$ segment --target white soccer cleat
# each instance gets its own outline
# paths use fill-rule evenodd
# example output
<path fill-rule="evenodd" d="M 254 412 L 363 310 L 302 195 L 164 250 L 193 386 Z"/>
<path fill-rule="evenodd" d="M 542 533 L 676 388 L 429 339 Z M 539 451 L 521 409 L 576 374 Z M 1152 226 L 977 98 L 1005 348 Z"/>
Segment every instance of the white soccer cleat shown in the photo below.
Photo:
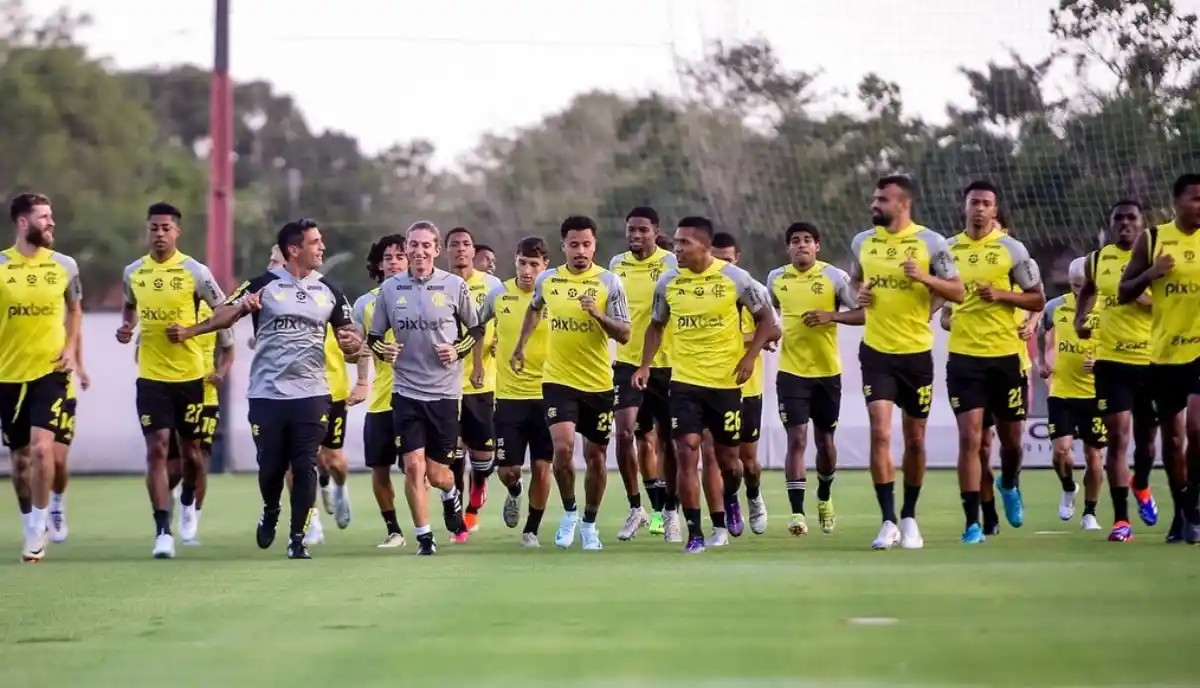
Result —
<path fill-rule="evenodd" d="M 34 517 L 31 513 L 27 518 L 24 533 L 24 542 L 22 552 L 22 561 L 27 562 L 38 562 L 44 558 L 48 540 L 48 534 L 46 528 L 37 528 L 33 526 Z"/>
<path fill-rule="evenodd" d="M 900 543 L 901 548 L 906 549 L 922 549 L 924 543 L 915 518 L 905 518 L 901 520 L 900 527 L 901 538 Z"/>
<path fill-rule="evenodd" d="M 406 545 L 406 541 L 402 533 L 389 533 L 383 542 L 377 545 L 377 548 L 401 548 Z"/>
<path fill-rule="evenodd" d="M 1068 521 L 1072 519 L 1075 513 L 1078 489 L 1078 484 L 1072 492 L 1062 492 L 1058 510 L 1059 518 L 1064 521 Z"/>
<path fill-rule="evenodd" d="M 172 559 L 175 555 L 175 543 L 174 536 L 169 533 L 162 533 L 155 538 L 155 542 L 152 554 L 154 559 Z"/>
<path fill-rule="evenodd" d="M 516 528 L 519 523 L 522 503 L 522 496 L 518 495 L 506 494 L 505 500 L 503 504 L 502 513 L 503 522 L 509 528 Z"/>
<path fill-rule="evenodd" d="M 649 519 L 647 514 L 641 506 L 636 508 L 631 508 L 622 528 L 619 530 L 617 536 L 619 541 L 628 541 L 635 538 L 638 530 L 649 525 Z"/>
<path fill-rule="evenodd" d="M 523 533 L 521 543 L 523 548 L 540 548 L 540 542 L 537 534 L 533 533 Z"/>
<path fill-rule="evenodd" d="M 1082 518 L 1080 524 L 1081 530 L 1088 531 L 1097 531 L 1102 530 L 1102 528 L 1096 517 L 1092 514 L 1085 514 Z"/>
<path fill-rule="evenodd" d="M 580 530 L 583 551 L 599 551 L 603 549 L 599 534 L 598 529 L 595 523 L 583 523 Z"/>
<path fill-rule="evenodd" d="M 188 506 L 182 506 L 180 509 L 180 519 L 179 532 L 182 543 L 186 545 L 194 545 L 198 544 L 197 538 L 198 532 L 200 513 L 194 505 Z"/>
<path fill-rule="evenodd" d="M 48 525 L 50 540 L 55 543 L 61 543 L 67 540 L 68 534 L 68 529 L 65 509 L 65 505 L 60 504 L 58 505 L 53 505 L 49 514 Z"/>
<path fill-rule="evenodd" d="M 569 548 L 574 542 L 579 519 L 578 511 L 572 511 L 570 512 L 565 512 L 561 519 L 555 534 L 555 545 L 560 548 L 565 549 Z"/>
<path fill-rule="evenodd" d="M 872 548 L 878 550 L 887 550 L 900 543 L 901 539 L 901 534 L 899 529 L 896 524 L 890 521 L 884 521 L 876 537 L 872 543 Z"/>
<path fill-rule="evenodd" d="M 664 518 L 663 522 L 664 532 L 664 540 L 669 543 L 682 543 L 683 541 L 678 511 L 668 511 L 663 512 Z"/>
<path fill-rule="evenodd" d="M 333 488 L 332 478 L 329 484 L 319 488 L 320 496 L 323 509 L 329 515 L 335 515 L 336 503 Z"/>
<path fill-rule="evenodd" d="M 713 547 L 726 547 L 729 543 L 729 533 L 727 528 L 713 528 L 712 532 L 704 543 L 706 548 Z"/>
<path fill-rule="evenodd" d="M 347 528 L 351 521 L 351 506 L 349 494 L 349 486 L 347 485 L 335 486 L 333 491 L 334 495 L 334 507 L 335 521 L 339 529 L 343 529 Z"/>
<path fill-rule="evenodd" d="M 306 546 L 313 546 L 321 544 L 324 542 L 323 528 L 317 510 L 313 508 L 309 525 L 302 542 Z"/>
<path fill-rule="evenodd" d="M 749 523 L 751 531 L 758 536 L 766 532 L 768 521 L 768 512 L 763 497 L 760 495 L 754 499 L 749 501 Z"/>

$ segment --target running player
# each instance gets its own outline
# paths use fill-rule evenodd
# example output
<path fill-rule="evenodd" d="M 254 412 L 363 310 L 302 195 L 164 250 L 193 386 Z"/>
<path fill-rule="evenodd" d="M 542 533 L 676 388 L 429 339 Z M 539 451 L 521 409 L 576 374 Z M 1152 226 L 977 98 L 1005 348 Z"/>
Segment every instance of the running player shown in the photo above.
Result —
<path fill-rule="evenodd" d="M 1095 388 L 1098 406 L 1105 419 L 1108 446 L 1106 469 L 1114 511 L 1114 524 L 1109 536 L 1110 541 L 1126 541 L 1133 537 L 1128 515 L 1128 495 L 1132 486 L 1140 517 L 1148 527 L 1157 523 L 1158 508 L 1150 490 L 1149 481 L 1154 461 L 1157 418 L 1149 373 L 1150 355 L 1149 344 L 1153 317 L 1150 293 L 1141 293 L 1133 303 L 1119 303 L 1119 286 L 1122 274 L 1132 257 L 1133 249 L 1144 233 L 1144 212 L 1137 201 L 1121 200 L 1110 208 L 1110 244 L 1088 254 L 1087 279 L 1078 299 L 1074 325 L 1080 339 L 1091 339 L 1086 319 L 1095 309 L 1099 324 L 1094 371 Z M 1134 445 L 1134 471 L 1131 479 L 1127 458 L 1131 437 Z"/>
<path fill-rule="evenodd" d="M 452 542 L 465 542 L 468 533 L 477 530 L 479 526 L 478 514 L 486 502 L 488 479 L 494 470 L 494 399 L 496 380 L 496 367 L 494 356 L 495 325 L 489 325 L 481 339 L 476 342 L 463 381 L 462 402 L 460 412 L 460 447 L 469 453 L 471 466 L 471 489 L 465 516 L 467 531 L 452 534 Z M 473 235 L 464 227 L 456 227 L 447 234 L 445 241 L 451 272 L 465 281 L 477 310 L 482 306 L 488 293 L 502 286 L 498 279 L 473 267 L 476 253 Z"/>
<path fill-rule="evenodd" d="M 494 275 L 496 264 L 496 255 L 494 250 L 489 246 L 482 244 L 475 245 L 475 258 L 473 263 L 476 270 L 490 275 Z"/>
<path fill-rule="evenodd" d="M 1019 352 L 1023 344 L 1014 325 L 1014 310 L 1038 312 L 1046 305 L 1039 269 L 1023 244 L 999 229 L 995 221 L 1000 194 L 991 182 L 975 181 L 964 190 L 964 211 L 968 228 L 948 241 L 950 253 L 962 280 L 968 285 L 964 301 L 953 306 L 954 322 L 948 343 L 947 388 L 957 423 L 959 439 L 958 474 L 966 525 L 962 537 L 963 544 L 977 544 L 985 540 L 980 522 L 980 448 L 985 411 L 994 418 L 1001 456 L 1001 477 L 997 484 L 1009 523 L 1015 528 L 1023 525 L 1023 504 L 1018 486 L 1022 458 L 1023 424 L 1026 414 L 1027 402 Z"/>
<path fill-rule="evenodd" d="M 548 327 L 544 317 L 539 323 L 525 346 L 525 365 L 519 373 L 508 366 L 500 366 L 497 372 L 496 393 L 496 456 L 500 479 L 508 491 L 503 510 L 504 523 L 514 529 L 519 522 L 522 493 L 522 465 L 528 451 L 531 471 L 528 514 L 522 536 L 522 546 L 530 548 L 540 547 L 538 532 L 549 496 L 554 448 L 547 422 L 542 386 Z M 480 323 L 485 324 L 494 318 L 496 322 L 496 337 L 499 360 L 510 360 L 515 349 L 538 276 L 547 269 L 549 252 L 546 242 L 539 237 L 528 237 L 518 242 L 515 260 L 517 277 L 489 293 L 480 311 Z"/>
<path fill-rule="evenodd" d="M 664 422 L 660 427 L 648 409 L 646 413 L 639 412 L 635 433 L 638 459 L 643 476 L 661 476 L 654 484 L 654 489 L 662 491 L 663 515 L 661 528 L 652 516 L 648 532 L 653 535 L 663 535 L 665 541 L 671 543 L 683 543 L 678 513 L 677 466 L 674 451 L 674 444 L 669 435 L 669 422 Z M 660 232 L 655 239 L 656 246 L 673 254 L 674 248 L 674 239 Z M 669 337 L 662 343 L 669 359 Z"/>
<path fill-rule="evenodd" d="M 380 289 L 367 338 L 374 355 L 393 364 L 394 378 L 392 409 L 396 444 L 402 455 L 406 497 L 413 520 L 419 557 L 436 554 L 436 542 L 428 520 L 427 483 L 441 490 L 445 525 L 451 533 L 464 533 L 461 494 L 454 483 L 452 464 L 458 443 L 458 410 L 462 395 L 463 359 L 470 355 L 475 342 L 483 336 L 484 328 L 478 326 L 478 314 L 464 279 L 434 267 L 441 247 L 440 230 L 430 222 L 418 221 L 406 231 L 406 251 L 410 268 L 385 280 Z M 384 341 L 389 330 L 393 333 L 395 343 Z"/>
<path fill-rule="evenodd" d="M 394 488 L 391 478 L 391 467 L 398 463 L 399 456 L 392 414 L 391 400 L 394 383 L 394 376 L 391 364 L 372 356 L 363 356 L 357 362 L 357 387 L 362 385 L 368 380 L 369 368 L 373 362 L 374 378 L 370 383 L 368 406 L 364 421 L 363 438 L 365 464 L 371 471 L 372 489 L 386 529 L 385 539 L 377 548 L 399 548 L 406 544 L 396 513 Z M 409 266 L 404 252 L 405 237 L 401 235 L 388 235 L 373 244 L 368 252 L 367 269 L 369 276 L 378 283 L 407 270 Z M 374 318 L 374 311 L 380 288 L 376 287 L 358 298 L 353 306 L 354 320 L 362 331 L 368 331 Z M 384 342 L 389 345 L 395 342 L 394 333 L 389 330 L 384 336 Z"/>
<path fill-rule="evenodd" d="M 779 333 L 765 288 L 740 268 L 712 257 L 713 226 L 708 218 L 692 216 L 680 219 L 675 237 L 678 266 L 662 276 L 657 285 L 651 322 L 646 332 L 641 364 L 634 378 L 634 385 L 645 390 L 649 380 L 650 368 L 669 325 L 673 360 L 692 363 L 673 367 L 669 399 L 678 461 L 680 495 L 688 531 L 687 553 L 700 553 L 706 549 L 700 522 L 700 479 L 697 473 L 702 433 L 707 430 L 713 439 L 717 462 L 722 469 L 738 474 L 742 397 L 741 388 L 754 373 L 755 362 L 767 342 L 778 338 Z M 747 347 L 741 332 L 739 307 L 749 309 L 755 322 L 754 336 Z"/>
<path fill-rule="evenodd" d="M 1076 512 L 1078 489 L 1073 473 L 1075 460 L 1072 449 L 1075 439 L 1081 439 L 1084 445 L 1085 470 L 1084 481 L 1084 512 L 1080 522 L 1083 530 L 1102 530 L 1095 513 L 1103 480 L 1101 451 L 1106 443 L 1105 426 L 1096 404 L 1092 371 L 1095 345 L 1093 340 L 1080 340 L 1074 328 L 1074 319 L 1078 296 L 1086 280 L 1086 257 L 1073 260 L 1069 267 L 1070 292 L 1047 303 L 1039 324 L 1038 366 L 1040 377 L 1050 380 L 1050 392 L 1048 400 L 1049 432 L 1053 447 L 1053 466 L 1062 486 L 1059 513 L 1060 520 L 1070 521 Z M 1086 324 L 1093 333 L 1097 332 L 1096 316 L 1093 312 Z M 1056 353 L 1052 359 L 1046 359 L 1047 348 Z M 1051 347 L 1045 345 L 1051 337 L 1054 341 Z"/>
<path fill-rule="evenodd" d="M 147 210 L 147 231 L 151 252 L 125 267 L 123 279 L 125 300 L 122 312 L 122 323 L 116 331 L 116 340 L 124 345 L 132 340 L 134 328 L 140 325 L 141 333 L 138 343 L 137 411 L 146 443 L 146 485 L 157 531 L 152 553 L 155 558 L 173 558 L 176 544 L 170 527 L 171 493 L 167 466 L 172 432 L 178 432 L 183 463 L 192 467 L 184 470 L 184 491 L 194 498 L 195 482 L 187 483 L 189 475 L 199 480 L 204 471 L 201 447 L 205 401 L 204 380 L 209 367 L 200 341 L 173 341 L 169 331 L 172 325 L 186 328 L 198 323 L 198 303 L 203 302 L 214 308 L 224 300 L 224 295 L 206 266 L 177 249 L 182 213 L 169 203 L 155 203 Z M 231 333 L 223 332 L 219 346 L 228 346 Z"/>
<path fill-rule="evenodd" d="M 77 401 L 77 388 L 86 391 L 90 388 L 90 378 L 84 369 L 82 339 L 82 330 L 79 335 L 76 370 L 68 376 L 67 394 L 55 421 L 55 455 L 54 459 L 55 469 L 52 485 L 48 525 L 51 540 L 56 543 L 64 542 L 68 535 L 65 494 L 69 480 L 68 461 L 69 450 L 74 435 Z"/>
<path fill-rule="evenodd" d="M 857 303 L 866 309 L 864 335 L 860 353 L 863 383 L 871 430 L 870 451 L 871 472 L 883 522 L 871 547 L 886 550 L 898 543 L 909 550 L 924 547 L 915 516 L 925 468 L 925 428 L 932 401 L 933 362 L 932 355 L 933 334 L 929 323 L 934 298 L 961 303 L 966 293 L 943 236 L 911 221 L 914 186 L 906 176 L 887 176 L 877 181 L 872 208 L 873 229 L 857 234 L 852 243 L 852 280 L 857 290 Z M 894 470 L 891 452 L 892 404 L 901 407 L 903 440 L 904 500 L 899 520 L 894 509 Z"/>
<path fill-rule="evenodd" d="M 607 480 L 606 451 L 612 430 L 614 397 L 609 338 L 626 345 L 631 337 L 630 318 L 625 294 L 619 277 L 594 263 L 597 225 L 590 217 L 572 216 L 565 219 L 560 227 L 566 264 L 544 271 L 537 280 L 510 363 L 516 373 L 526 366 L 526 348 L 544 314 L 550 321 L 542 391 L 554 446 L 553 470 L 565 512 L 554 537 L 556 546 L 566 549 L 573 544 L 579 521 L 575 490 L 574 447 L 576 431 L 584 437 L 585 501 L 581 538 L 584 551 L 597 551 L 603 549 L 596 523 Z"/>
<path fill-rule="evenodd" d="M 357 353 L 348 358 L 340 349 L 331 325 L 327 325 L 328 331 L 325 340 L 326 372 L 331 398 L 326 434 L 318 450 L 318 467 L 324 470 L 318 472 L 318 484 L 324 510 L 328 513 L 332 512 L 339 530 L 347 528 L 352 517 L 348 480 L 348 464 L 344 448 L 347 411 L 352 391 L 346 363 L 358 361 Z M 319 520 L 314 519 L 313 525 L 319 524 Z"/>
<path fill-rule="evenodd" d="M 865 321 L 864 310 L 859 307 L 847 273 L 818 259 L 820 248 L 820 230 L 812 223 L 798 222 L 787 227 L 784 238 L 791 264 L 772 270 L 766 283 L 773 303 L 780 314 L 783 333 L 776 392 L 780 417 L 787 434 L 786 483 L 792 513 L 788 530 L 797 537 L 808 533 L 804 505 L 806 482 L 805 456 L 809 422 L 812 420 L 818 478 L 818 518 L 823 532 L 832 533 L 837 523 L 831 493 L 836 469 L 837 457 L 834 433 L 840 416 L 841 387 L 841 365 L 836 325 L 862 325 Z"/>
<path fill-rule="evenodd" d="M 1192 544 L 1200 542 L 1200 512 L 1197 502 L 1200 497 L 1200 383 L 1200 296 L 1200 233 L 1200 174 L 1190 173 L 1178 177 L 1172 188 L 1175 219 L 1150 231 L 1146 241 L 1138 241 L 1121 281 L 1119 298 L 1122 303 L 1136 302 L 1148 290 L 1154 294 L 1151 357 L 1156 410 L 1164 421 L 1164 459 L 1176 504 L 1175 515 L 1166 541 L 1178 542 L 1181 538 Z M 1186 425 L 1186 467 L 1182 465 L 1180 450 L 1184 444 L 1179 432 Z"/>
<path fill-rule="evenodd" d="M 644 486 L 651 505 L 652 516 L 648 517 L 642 505 L 638 484 L 639 458 L 636 437 L 640 416 L 662 427 L 669 427 L 670 415 L 667 400 L 670 378 L 670 366 L 665 345 L 653 363 L 649 385 L 645 392 L 632 387 L 632 376 L 641 362 L 642 337 L 632 335 L 629 342 L 617 348 L 613 371 L 615 390 L 616 458 L 631 510 L 618 534 L 618 540 L 625 541 L 635 538 L 638 529 L 648 525 L 651 533 L 663 533 L 663 511 L 666 489 L 655 463 L 643 463 L 640 467 Z M 659 216 L 653 208 L 641 206 L 632 209 L 626 216 L 626 234 L 629 250 L 614 257 L 608 268 L 620 278 L 627 295 L 632 331 L 644 331 L 649 324 L 655 286 L 661 275 L 676 265 L 675 254 L 658 246 L 656 240 L 659 235 Z"/>

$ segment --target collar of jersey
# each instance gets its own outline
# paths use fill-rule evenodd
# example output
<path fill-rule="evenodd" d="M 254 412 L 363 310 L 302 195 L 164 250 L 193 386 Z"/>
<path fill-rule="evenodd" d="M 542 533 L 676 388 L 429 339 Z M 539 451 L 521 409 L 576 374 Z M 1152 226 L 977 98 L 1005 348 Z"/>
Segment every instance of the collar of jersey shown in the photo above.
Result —
<path fill-rule="evenodd" d="M 820 269 L 822 262 L 816 259 L 811 267 L 804 271 L 799 270 L 794 264 L 790 263 L 787 264 L 786 269 L 793 274 L 800 276 L 808 275 Z"/>
<path fill-rule="evenodd" d="M 701 276 L 708 275 L 721 269 L 727 262 L 714 257 L 712 262 L 708 268 L 701 272 L 696 272 L 682 266 L 679 269 L 681 273 L 685 271 L 694 275 Z"/>
<path fill-rule="evenodd" d="M 412 281 L 419 284 L 423 284 L 428 282 L 434 278 L 438 273 L 439 269 L 435 267 L 426 277 L 418 277 L 412 274 L 410 270 L 405 272 Z"/>
<path fill-rule="evenodd" d="M 152 254 L 146 254 L 145 259 L 146 262 L 152 265 L 163 266 L 171 266 L 177 264 L 183 260 L 185 256 L 177 249 L 172 256 L 166 260 L 161 262 L 158 261 L 153 258 Z"/>
<path fill-rule="evenodd" d="M 600 269 L 599 265 L 592 263 L 592 265 L 586 270 L 580 273 L 575 273 L 570 270 L 568 265 L 564 264 L 560 269 L 561 273 L 568 277 L 586 278 L 595 275 Z"/>
<path fill-rule="evenodd" d="M 669 252 L 660 247 L 656 246 L 654 251 L 644 260 L 638 259 L 636 254 L 631 249 L 628 253 L 631 261 L 638 264 L 648 263 L 656 260 L 657 259 L 661 259 L 662 255 Z"/>
<path fill-rule="evenodd" d="M 54 252 L 51 248 L 39 247 L 32 256 L 26 257 L 13 245 L 7 252 L 18 261 L 27 262 L 42 262 L 48 259 Z"/>
<path fill-rule="evenodd" d="M 514 277 L 504 282 L 504 285 L 507 291 L 512 293 L 527 294 L 531 294 L 532 291 L 527 292 L 521 289 L 516 278 Z"/>
<path fill-rule="evenodd" d="M 977 240 L 971 238 L 966 229 L 962 231 L 961 236 L 965 241 L 966 243 L 977 244 L 984 244 L 994 241 L 1003 236 L 1005 236 L 1005 233 L 999 229 L 994 228 L 987 234 Z"/>
<path fill-rule="evenodd" d="M 904 238 L 913 235 L 922 229 L 923 227 L 912 221 L 907 227 L 897 232 L 890 232 L 886 227 L 878 226 L 875 227 L 876 235 L 882 238 Z"/>

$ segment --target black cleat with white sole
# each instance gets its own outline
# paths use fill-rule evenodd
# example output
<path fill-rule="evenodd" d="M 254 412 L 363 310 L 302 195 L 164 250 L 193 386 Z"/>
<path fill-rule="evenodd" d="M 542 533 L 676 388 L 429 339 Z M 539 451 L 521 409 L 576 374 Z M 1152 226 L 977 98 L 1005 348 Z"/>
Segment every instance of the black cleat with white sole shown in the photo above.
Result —
<path fill-rule="evenodd" d="M 262 549 L 269 549 L 273 543 L 276 536 L 276 530 L 280 512 L 278 510 L 270 511 L 264 509 L 257 526 L 256 533 L 256 538 L 258 546 Z"/>
<path fill-rule="evenodd" d="M 292 539 L 289 543 L 287 550 L 287 555 L 289 559 L 311 559 L 311 555 L 303 543 L 301 539 Z"/>
<path fill-rule="evenodd" d="M 443 500 L 444 524 L 448 532 L 455 534 L 462 532 L 465 528 L 462 505 L 461 494 L 458 494 L 453 500 Z"/>
<path fill-rule="evenodd" d="M 436 554 L 437 550 L 435 541 L 432 533 L 427 533 L 417 537 L 417 547 L 416 556 L 431 556 Z"/>

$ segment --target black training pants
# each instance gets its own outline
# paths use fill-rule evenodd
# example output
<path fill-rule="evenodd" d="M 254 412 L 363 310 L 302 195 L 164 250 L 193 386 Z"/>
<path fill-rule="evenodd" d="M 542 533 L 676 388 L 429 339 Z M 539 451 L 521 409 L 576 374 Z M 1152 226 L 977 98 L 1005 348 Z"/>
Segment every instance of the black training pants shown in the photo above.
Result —
<path fill-rule="evenodd" d="M 324 396 L 293 399 L 272 399 L 250 398 L 248 418 L 257 451 L 260 490 L 266 511 L 279 511 L 287 470 L 291 468 L 293 475 L 290 534 L 294 538 L 304 534 L 309 514 L 315 503 L 317 483 L 317 450 L 326 433 L 330 396 Z"/>

